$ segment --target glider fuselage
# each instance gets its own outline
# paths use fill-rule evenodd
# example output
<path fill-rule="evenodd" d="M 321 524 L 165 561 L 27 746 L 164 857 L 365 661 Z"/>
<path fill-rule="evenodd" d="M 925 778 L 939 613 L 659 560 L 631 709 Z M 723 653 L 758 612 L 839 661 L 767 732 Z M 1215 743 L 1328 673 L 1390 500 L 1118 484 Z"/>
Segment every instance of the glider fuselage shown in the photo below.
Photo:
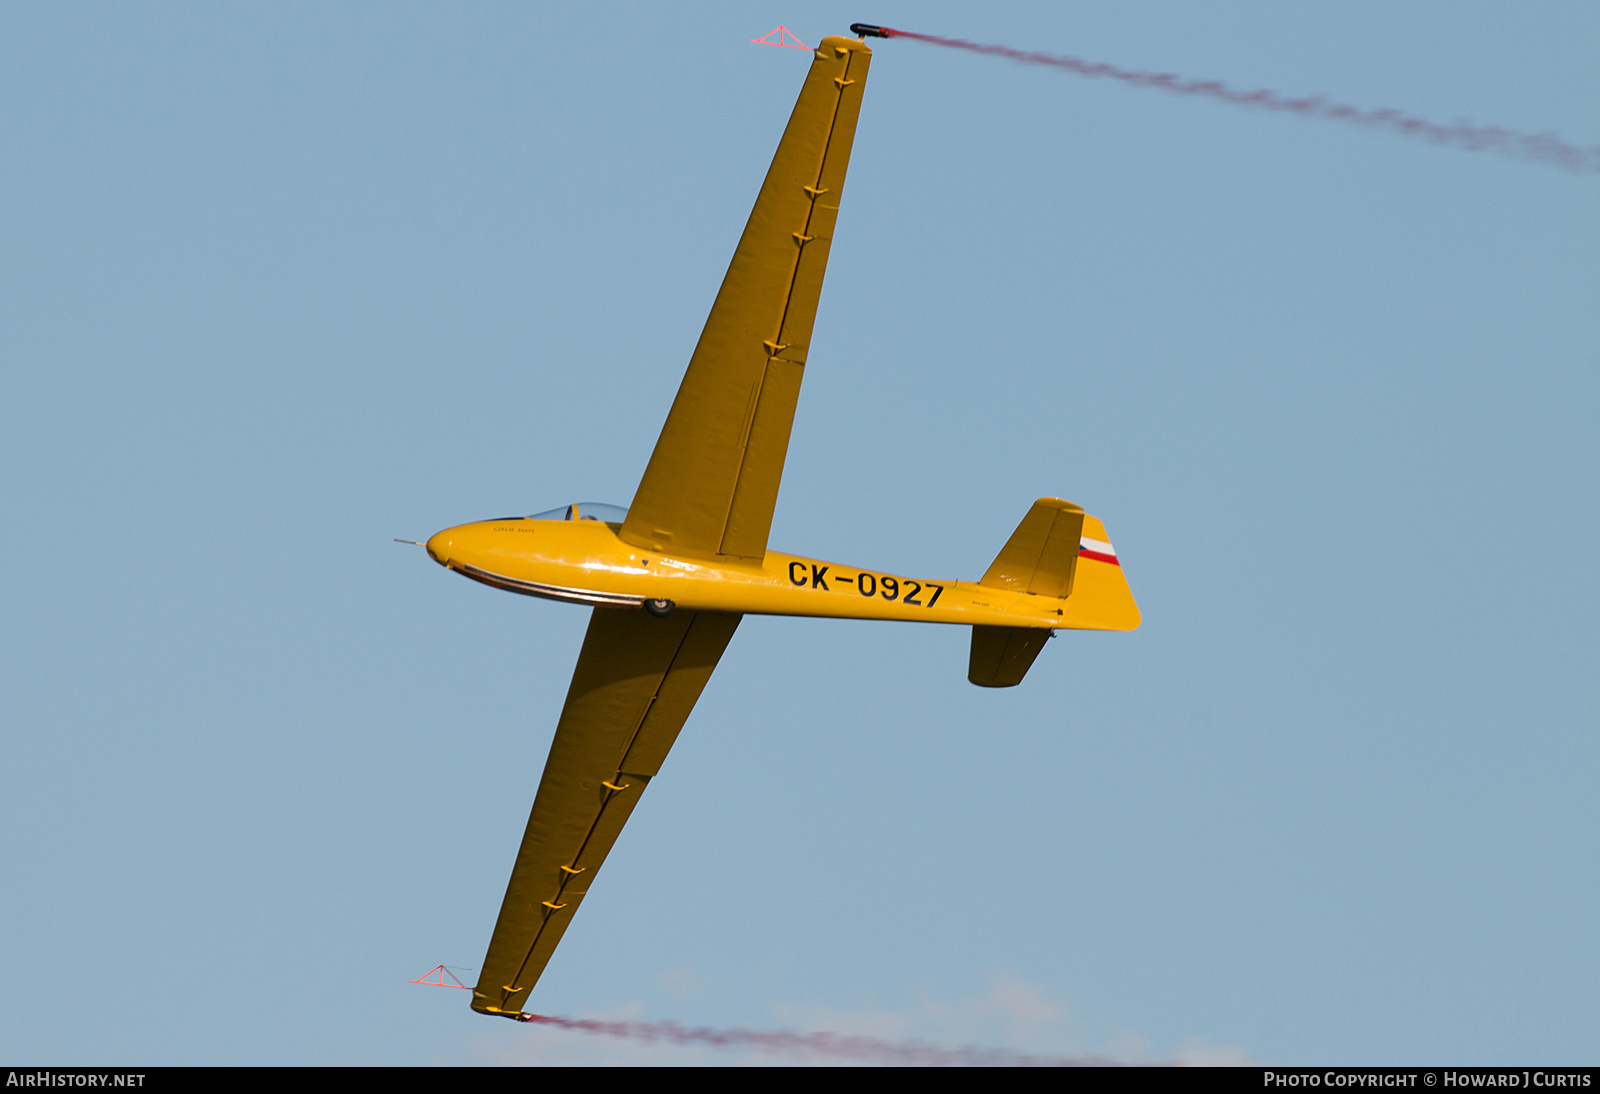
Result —
<path fill-rule="evenodd" d="M 647 600 L 671 602 L 676 608 L 773 615 L 1083 629 L 1122 629 L 1117 623 L 1137 625 L 1137 609 L 1122 596 L 1107 604 L 1091 594 L 1063 599 L 988 587 L 969 581 L 915 579 L 895 573 L 840 564 L 769 550 L 758 564 L 685 558 L 633 546 L 618 536 L 619 525 L 595 520 L 545 520 L 521 518 L 473 522 L 441 531 L 427 542 L 427 551 L 440 564 L 492 587 L 546 598 L 616 608 L 642 608 Z M 1085 566 L 1116 566 L 1115 558 L 1091 560 Z M 1085 580 L 1079 592 L 1090 593 L 1098 583 Z"/>

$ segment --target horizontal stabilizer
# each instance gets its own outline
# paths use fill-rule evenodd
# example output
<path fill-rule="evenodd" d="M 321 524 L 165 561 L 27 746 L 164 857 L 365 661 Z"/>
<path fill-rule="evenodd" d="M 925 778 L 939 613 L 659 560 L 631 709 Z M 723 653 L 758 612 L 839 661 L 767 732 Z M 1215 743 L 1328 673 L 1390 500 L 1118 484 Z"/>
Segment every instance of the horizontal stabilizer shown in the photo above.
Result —
<path fill-rule="evenodd" d="M 1085 516 L 1084 511 L 1073 503 L 1057 498 L 1041 498 L 1034 503 L 979 583 L 987 587 L 1061 598 L 1069 596 L 1072 590 Z"/>
<path fill-rule="evenodd" d="M 1041 628 L 974 625 L 969 663 L 969 682 L 986 687 L 1010 687 L 1020 683 L 1053 631 Z"/>

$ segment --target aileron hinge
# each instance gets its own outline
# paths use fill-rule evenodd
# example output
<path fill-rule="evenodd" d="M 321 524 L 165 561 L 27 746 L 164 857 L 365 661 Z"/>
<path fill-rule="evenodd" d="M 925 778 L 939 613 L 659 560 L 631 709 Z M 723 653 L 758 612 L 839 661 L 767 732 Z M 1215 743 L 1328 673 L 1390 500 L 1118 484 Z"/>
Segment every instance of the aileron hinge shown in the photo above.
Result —
<path fill-rule="evenodd" d="M 822 194 L 828 192 L 828 188 L 824 187 L 815 187 L 806 185 L 801 188 L 814 199 Z"/>
<path fill-rule="evenodd" d="M 762 343 L 767 349 L 769 356 L 774 356 L 787 349 L 791 345 L 785 343 L 781 344 L 771 340 L 767 340 Z"/>
<path fill-rule="evenodd" d="M 555 903 L 547 900 L 542 902 L 542 905 L 553 910 L 561 910 L 569 905 L 566 903 Z"/>
<path fill-rule="evenodd" d="M 563 865 L 559 868 L 568 875 L 575 876 L 583 872 L 588 868 L 577 868 Z"/>
<path fill-rule="evenodd" d="M 792 233 L 798 244 L 802 246 L 805 242 L 809 242 L 816 238 L 815 236 L 805 235 L 798 231 Z"/>
<path fill-rule="evenodd" d="M 602 785 L 613 792 L 618 792 L 626 789 L 630 787 L 631 783 L 623 783 L 620 785 L 613 784 L 612 782 L 603 780 Z"/>

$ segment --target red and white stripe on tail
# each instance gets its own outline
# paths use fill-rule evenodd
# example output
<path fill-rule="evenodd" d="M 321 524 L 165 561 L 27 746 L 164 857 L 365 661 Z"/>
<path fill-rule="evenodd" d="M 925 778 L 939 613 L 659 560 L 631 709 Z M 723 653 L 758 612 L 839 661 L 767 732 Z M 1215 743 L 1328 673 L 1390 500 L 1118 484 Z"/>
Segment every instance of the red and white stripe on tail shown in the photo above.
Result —
<path fill-rule="evenodd" d="M 1085 558 L 1120 566 L 1113 545 L 1109 542 L 1082 535 L 1078 554 L 1080 558 Z"/>

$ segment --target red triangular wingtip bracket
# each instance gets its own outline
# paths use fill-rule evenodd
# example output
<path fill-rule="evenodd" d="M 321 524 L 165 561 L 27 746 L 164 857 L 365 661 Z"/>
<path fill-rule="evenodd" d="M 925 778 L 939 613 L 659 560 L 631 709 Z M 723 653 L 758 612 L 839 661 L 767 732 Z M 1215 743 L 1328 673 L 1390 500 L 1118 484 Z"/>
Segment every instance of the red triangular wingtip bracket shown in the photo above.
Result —
<path fill-rule="evenodd" d="M 752 44 L 765 44 L 809 51 L 811 47 L 807 46 L 786 28 L 781 25 L 763 37 L 749 40 Z"/>
<path fill-rule="evenodd" d="M 463 989 L 467 991 L 467 986 L 458 979 L 446 966 L 440 965 L 420 978 L 408 981 L 412 983 Z"/>

